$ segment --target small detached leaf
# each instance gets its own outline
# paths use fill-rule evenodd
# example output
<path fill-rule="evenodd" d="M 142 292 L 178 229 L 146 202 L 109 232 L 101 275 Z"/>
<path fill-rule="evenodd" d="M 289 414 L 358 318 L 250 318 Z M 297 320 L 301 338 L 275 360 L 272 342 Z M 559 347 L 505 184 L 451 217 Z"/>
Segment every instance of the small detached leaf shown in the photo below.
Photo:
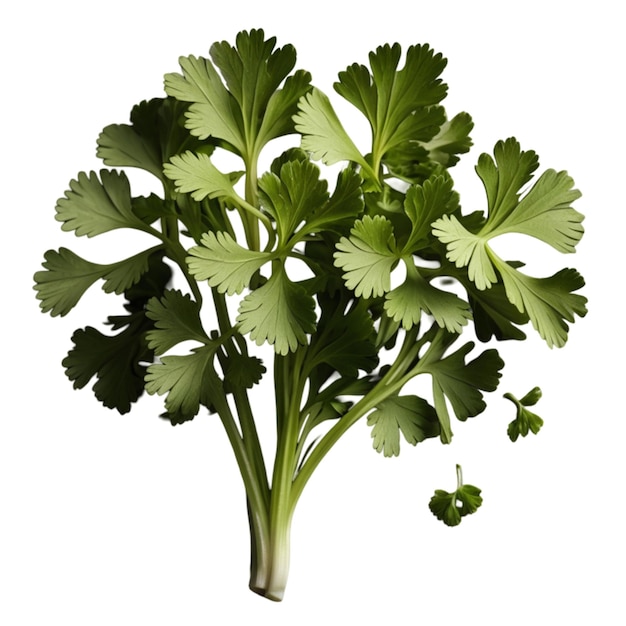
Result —
<path fill-rule="evenodd" d="M 475 512 L 482 504 L 481 490 L 473 485 L 463 484 L 461 466 L 457 464 L 457 489 L 453 492 L 449 492 L 442 490 L 436 490 L 429 503 L 429 507 L 432 513 L 441 521 L 448 526 L 456 526 L 461 523 L 462 518 Z"/>
<path fill-rule="evenodd" d="M 504 397 L 515 404 L 517 413 L 515 419 L 508 426 L 507 433 L 511 441 L 515 442 L 520 436 L 525 437 L 531 432 L 536 435 L 544 424 L 543 419 L 534 413 L 529 411 L 527 407 L 535 405 L 541 397 L 542 393 L 540 387 L 535 387 L 519 400 L 512 393 L 505 393 Z"/>

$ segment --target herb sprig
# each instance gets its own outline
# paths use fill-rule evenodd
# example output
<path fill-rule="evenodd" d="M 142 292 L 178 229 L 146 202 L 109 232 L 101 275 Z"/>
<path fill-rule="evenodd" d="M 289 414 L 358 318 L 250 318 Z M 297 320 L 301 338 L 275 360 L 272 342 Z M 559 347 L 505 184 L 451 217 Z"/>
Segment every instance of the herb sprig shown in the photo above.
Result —
<path fill-rule="evenodd" d="M 181 57 L 181 72 L 165 75 L 165 96 L 142 102 L 131 109 L 130 124 L 107 125 L 97 139 L 97 154 L 107 167 L 98 172 L 79 172 L 55 208 L 62 230 L 90 238 L 117 229 L 136 229 L 154 239 L 149 247 L 127 258 L 105 264 L 83 259 L 66 248 L 48 251 L 34 281 L 42 312 L 66 316 L 94 284 L 125 299 L 125 314 L 108 316 L 109 333 L 90 327 L 77 330 L 63 366 L 76 389 L 92 384 L 95 395 L 105 406 L 126 414 L 145 392 L 164 396 L 164 418 L 176 426 L 208 413 L 222 421 L 241 472 L 248 504 L 252 548 L 250 588 L 272 600 L 281 600 L 288 577 L 290 521 L 303 489 L 323 458 L 349 428 L 365 417 L 377 452 L 393 458 L 402 446 L 434 439 L 451 443 L 455 418 L 464 422 L 486 410 L 485 394 L 497 389 L 504 363 L 495 348 L 477 349 L 476 343 L 525 339 L 524 326 L 530 323 L 551 348 L 565 345 L 570 324 L 587 312 L 582 277 L 570 267 L 543 278 L 525 274 L 523 261 L 506 261 L 489 245 L 498 235 L 516 233 L 532 237 L 563 253 L 573 253 L 583 234 L 583 216 L 571 206 L 581 196 L 567 172 L 548 169 L 533 179 L 540 165 L 537 155 L 512 138 L 497 142 L 492 155 L 482 154 L 475 169 L 487 193 L 483 210 L 464 212 L 450 170 L 471 147 L 472 118 L 465 111 L 449 116 L 442 104 L 448 89 L 441 76 L 447 60 L 426 44 L 410 46 L 403 55 L 399 44 L 381 46 L 369 54 L 369 65 L 353 64 L 340 74 L 333 88 L 366 118 L 371 132 L 365 151 L 348 135 L 327 94 L 312 85 L 310 73 L 296 69 L 296 51 L 290 44 L 279 48 L 261 29 L 238 33 L 235 43 L 215 42 L 208 58 Z M 429 508 L 450 526 L 482 504 L 479 488 L 463 484 L 459 466 L 456 492 L 436 491 Z M 269 378 L 273 381 L 276 448 L 270 463 L 258 437 L 259 420 L 267 420 L 268 405 L 253 407 L 249 391 Z M 535 390 L 519 401 L 507 393 L 519 413 L 507 430 L 511 440 L 539 430 L 543 421 L 525 409 L 540 398 Z M 160 180 L 162 193 L 135 197 L 124 169 L 141 168 Z M 261 172 L 261 159 L 276 138 L 289 136 L 294 142 Z M 431 398 L 416 396 L 410 383 L 420 376 L 431 382 Z M 217 156 L 225 151 L 237 157 L 240 168 L 224 172 Z M 273 363 L 265 363 L 255 352 L 255 344 L 272 346 Z M 328 181 L 318 163 L 341 166 L 335 181 Z M 467 329 L 474 331 L 474 339 L 461 339 Z"/>

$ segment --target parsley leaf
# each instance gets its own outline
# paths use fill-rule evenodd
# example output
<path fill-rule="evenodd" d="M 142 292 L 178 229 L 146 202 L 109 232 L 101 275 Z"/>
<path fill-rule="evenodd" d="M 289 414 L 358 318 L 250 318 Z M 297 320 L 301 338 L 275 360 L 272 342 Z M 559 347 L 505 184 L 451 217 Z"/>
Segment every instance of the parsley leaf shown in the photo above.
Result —
<path fill-rule="evenodd" d="M 587 299 L 581 295 L 573 293 L 584 286 L 584 278 L 574 269 L 566 268 L 547 278 L 535 278 L 526 275 L 507 264 L 499 266 L 508 299 L 521 311 L 528 315 L 534 327 L 550 347 L 562 347 L 567 341 L 568 326 L 566 320 L 573 324 L 576 315 L 585 316 L 587 311 L 586 306 Z"/>
<path fill-rule="evenodd" d="M 202 347 L 193 349 L 191 354 L 181 356 L 175 355 L 162 356 L 161 362 L 148 367 L 145 379 L 145 389 L 150 394 L 167 395 L 165 402 L 167 412 L 178 416 L 178 420 L 187 421 L 197 414 L 201 404 L 211 407 L 213 394 L 222 393 L 221 384 L 213 365 L 217 344 L 210 343 Z"/>
<path fill-rule="evenodd" d="M 159 254 L 153 254 L 150 259 L 148 270 L 139 281 L 125 292 L 128 315 L 108 317 L 108 322 L 114 330 L 123 329 L 119 334 L 107 335 L 90 326 L 76 331 L 72 338 L 74 345 L 62 363 L 69 378 L 77 389 L 85 387 L 93 377 L 98 378 L 93 387 L 96 398 L 109 408 L 115 409 L 122 413 L 130 412 L 131 404 L 140 397 L 144 389 L 145 362 L 152 361 L 153 355 L 146 342 L 146 334 L 153 326 L 152 321 L 146 317 L 144 310 L 147 300 L 163 291 L 170 276 L 169 268 L 162 261 Z"/>
<path fill-rule="evenodd" d="M 239 245 L 228 233 L 220 232 L 216 233 L 208 232 L 202 236 L 201 245 L 192 247 L 187 258 L 187 264 L 192 275 L 198 280 L 208 280 L 209 285 L 217 288 L 219 292 L 230 294 L 241 293 L 249 284 L 252 277 L 266 262 L 272 259 L 272 255 L 268 253 L 252 251 Z"/>
<path fill-rule="evenodd" d="M 284 355 L 297 349 L 298 345 L 303 345 L 307 343 L 306 335 L 315 331 L 315 302 L 302 286 L 291 281 L 288 277 L 281 262 L 276 263 L 271 276 L 267 282 L 247 295 L 240 304 L 237 320 L 240 332 L 247 335 L 259 345 L 267 342 L 273 346 L 277 354 Z"/>
<path fill-rule="evenodd" d="M 318 168 L 310 161 L 286 161 L 280 169 L 280 176 L 268 171 L 259 181 L 259 187 L 266 209 L 276 221 L 279 245 L 285 245 L 289 239 L 301 224 L 305 220 L 323 207 L 329 199 L 328 187 L 325 180 L 320 180 Z"/>
<path fill-rule="evenodd" d="M 409 445 L 414 445 L 428 438 L 439 435 L 440 429 L 435 409 L 423 399 L 414 395 L 393 397 L 381 402 L 367 418 L 368 425 L 373 426 L 371 435 L 373 439 L 373 446 L 378 453 L 383 452 L 385 457 L 398 456 L 400 451 L 400 432 Z"/>
<path fill-rule="evenodd" d="M 432 244 L 431 225 L 433 221 L 442 216 L 458 210 L 458 195 L 453 189 L 453 180 L 448 176 L 438 175 L 430 178 L 420 185 L 413 185 L 407 190 L 404 205 L 404 209 L 411 222 L 412 228 L 409 236 L 403 247 L 403 252 L 416 252 Z"/>
<path fill-rule="evenodd" d="M 155 297 L 149 300 L 146 307 L 146 316 L 154 322 L 154 329 L 148 331 L 146 338 L 149 348 L 153 350 L 156 355 L 162 355 L 174 346 L 184 341 L 197 341 L 201 343 L 208 343 L 208 337 L 203 329 L 200 317 L 200 305 L 188 295 L 178 290 L 166 290 L 162 297 Z"/>
<path fill-rule="evenodd" d="M 344 291 L 333 296 L 323 292 L 317 295 L 322 313 L 315 333 L 312 337 L 308 353 L 311 367 L 320 363 L 330 365 L 333 370 L 344 376 L 357 378 L 359 369 L 370 373 L 378 363 L 377 352 L 375 344 L 376 338 L 372 317 L 362 301 L 351 301 Z"/>
<path fill-rule="evenodd" d="M 293 132 L 292 116 L 296 112 L 297 102 L 310 88 L 310 73 L 299 71 L 285 81 L 283 89 L 277 89 L 295 65 L 295 50 L 290 45 L 274 50 L 276 38 L 264 39 L 264 30 L 258 29 L 238 34 L 235 48 L 226 42 L 215 43 L 210 50 L 214 64 L 208 59 L 193 56 L 181 57 L 179 61 L 184 74 L 168 73 L 165 77 L 165 87 L 167 94 L 190 104 L 186 125 L 192 134 L 202 139 L 212 137 L 223 140 L 248 162 L 259 154 L 262 147 L 273 138 Z M 219 68 L 226 82 L 225 86 L 215 66 Z"/>
<path fill-rule="evenodd" d="M 566 341 L 568 327 L 564 320 L 574 321 L 574 313 L 584 317 L 586 298 L 573 293 L 585 284 L 575 270 L 564 270 L 548 278 L 540 279 L 527 276 L 495 254 L 488 244 L 489 240 L 497 235 L 515 232 L 533 236 L 551 245 L 560 252 L 572 252 L 583 233 L 581 223 L 584 217 L 569 205 L 581 195 L 573 186 L 573 180 L 564 172 L 546 171 L 520 200 L 520 187 L 529 182 L 538 163 L 535 153 L 521 151 L 518 141 L 510 139 L 495 146 L 495 162 L 487 155 L 481 155 L 477 169 L 487 191 L 489 214 L 483 226 L 476 233 L 469 231 L 455 215 L 445 215 L 433 223 L 433 234 L 447 246 L 447 258 L 459 268 L 466 266 L 469 278 L 479 290 L 487 289 L 497 282 L 499 273 L 504 284 L 507 297 L 521 313 L 527 314 L 536 329 L 549 346 L 562 347 Z"/>
<path fill-rule="evenodd" d="M 384 309 L 393 320 L 402 324 L 403 328 L 407 330 L 420 323 L 422 312 L 432 315 L 436 323 L 441 327 L 453 333 L 460 333 L 472 315 L 468 303 L 452 293 L 437 288 L 432 285 L 420 274 L 419 270 L 412 261 L 405 260 L 407 271 L 405 282 L 387 293 L 385 298 Z"/>
<path fill-rule="evenodd" d="M 390 290 L 391 280 L 391 272 L 398 260 L 392 223 L 382 216 L 365 216 L 362 220 L 358 220 L 353 227 L 349 238 L 342 237 L 336 246 L 337 251 L 334 255 L 336 266 L 344 270 L 343 277 L 348 288 L 354 290 L 356 296 L 365 298 L 381 296 Z"/>
<path fill-rule="evenodd" d="M 457 164 L 459 160 L 459 155 L 468 152 L 472 146 L 472 142 L 469 134 L 473 128 L 474 124 L 470 115 L 465 112 L 456 114 L 451 120 L 446 120 L 441 126 L 437 135 L 428 141 L 422 144 L 428 153 L 429 159 L 447 167 L 451 167 Z"/>
<path fill-rule="evenodd" d="M 436 490 L 429 503 L 429 507 L 431 511 L 439 520 L 444 522 L 448 526 L 456 526 L 461 523 L 463 517 L 475 513 L 482 504 L 483 500 L 481 494 L 481 490 L 473 485 L 463 484 L 461 466 L 457 465 L 457 489 L 453 492 L 449 492 L 442 490 Z"/>
<path fill-rule="evenodd" d="M 242 354 L 236 351 L 224 356 L 224 391 L 231 392 L 236 389 L 245 388 L 252 388 L 255 384 L 259 383 L 266 370 L 261 359 L 247 354 Z"/>
<path fill-rule="evenodd" d="M 367 117 L 372 129 L 372 153 L 374 170 L 378 170 L 378 165 L 389 151 L 410 140 L 430 140 L 437 132 L 442 122 L 441 110 L 434 106 L 445 97 L 448 88 L 439 77 L 447 62 L 441 54 L 437 54 L 427 45 L 410 46 L 407 51 L 403 69 L 397 70 L 401 55 L 401 48 L 399 44 L 380 46 L 369 55 L 371 74 L 364 65 L 354 64 L 339 74 L 339 80 L 334 86 L 337 92 L 353 104 Z"/>
<path fill-rule="evenodd" d="M 49 312 L 53 316 L 64 316 L 76 305 L 86 290 L 99 279 L 105 279 L 103 287 L 105 292 L 120 294 L 136 283 L 148 269 L 150 257 L 160 248 L 152 248 L 119 262 L 110 264 L 98 264 L 87 261 L 66 248 L 61 247 L 58 251 L 50 250 L 45 253 L 44 270 L 37 272 L 34 276 L 37 298 L 41 300 L 40 306 L 43 312 Z"/>
<path fill-rule="evenodd" d="M 245 140 L 242 136 L 241 123 L 231 105 L 231 96 L 210 60 L 191 56 L 179 58 L 182 74 L 170 73 L 165 75 L 165 90 L 168 95 L 184 102 L 192 103 L 187 114 L 186 126 L 192 134 L 202 140 L 212 137 L 226 141 L 241 154 L 245 152 Z"/>
<path fill-rule="evenodd" d="M 169 162 L 164 165 L 164 174 L 175 183 L 177 193 L 189 193 L 194 200 L 200 201 L 207 198 L 223 197 L 237 199 L 238 196 L 234 189 L 233 182 L 229 176 L 219 171 L 213 164 L 209 156 L 202 153 L 198 154 L 188 151 L 182 154 L 172 157 Z"/>
<path fill-rule="evenodd" d="M 343 127 L 327 96 L 318 89 L 314 89 L 301 98 L 298 104 L 299 112 L 294 116 L 295 128 L 302 135 L 301 146 L 303 150 L 310 152 L 314 160 L 320 160 L 327 165 L 332 165 L 341 161 L 347 161 L 360 165 L 363 171 L 369 179 L 377 181 L 377 176 Z"/>
<path fill-rule="evenodd" d="M 188 149 L 197 150 L 206 150 L 207 146 L 202 144 L 181 125 L 180 119 L 187 110 L 187 105 L 171 98 L 155 98 L 149 101 L 144 101 L 132 108 L 130 116 L 131 124 L 113 124 L 105 127 L 98 138 L 97 156 L 101 158 L 106 165 L 116 167 L 128 166 L 141 168 L 153 174 L 164 182 L 163 163 L 169 160 L 171 156 Z M 207 149 L 212 151 L 212 146 Z"/>
<path fill-rule="evenodd" d="M 292 117 L 296 112 L 298 99 L 310 88 L 311 75 L 307 72 L 299 70 L 292 76 L 288 76 L 296 63 L 296 50 L 291 44 L 275 50 L 276 37 L 265 40 L 264 30 L 256 29 L 246 33 L 239 33 L 236 39 L 236 48 L 225 41 L 213 44 L 210 51 L 212 59 L 221 72 L 231 93 L 238 105 L 243 121 L 243 134 L 249 146 L 255 136 L 259 149 L 271 139 L 294 132 Z M 284 79 L 284 87 L 279 89 Z"/>
<path fill-rule="evenodd" d="M 469 341 L 455 352 L 438 360 L 422 362 L 422 371 L 432 374 L 433 393 L 436 409 L 441 425 L 441 438 L 444 443 L 450 443 L 452 436 L 451 426 L 448 410 L 446 406 L 447 397 L 457 418 L 462 421 L 480 414 L 486 407 L 482 391 L 492 392 L 497 388 L 504 363 L 495 349 L 486 350 L 467 364 L 465 358 L 475 345 Z"/>
<path fill-rule="evenodd" d="M 514 403 L 516 410 L 516 417 L 508 426 L 507 433 L 511 441 L 515 442 L 519 436 L 526 437 L 530 431 L 536 435 L 544 424 L 543 419 L 534 413 L 529 411 L 527 407 L 535 405 L 541 397 L 542 393 L 540 387 L 535 387 L 519 400 L 511 393 L 505 393 L 503 397 Z"/>
<path fill-rule="evenodd" d="M 131 228 L 154 233 L 133 211 L 131 199 L 129 182 L 124 172 L 100 170 L 100 180 L 96 173 L 92 172 L 88 175 L 83 172 L 79 173 L 78 177 L 70 182 L 70 187 L 63 198 L 59 199 L 56 206 L 56 219 L 61 222 L 63 231 L 75 231 L 76 235 L 90 237 L 121 228 Z"/>

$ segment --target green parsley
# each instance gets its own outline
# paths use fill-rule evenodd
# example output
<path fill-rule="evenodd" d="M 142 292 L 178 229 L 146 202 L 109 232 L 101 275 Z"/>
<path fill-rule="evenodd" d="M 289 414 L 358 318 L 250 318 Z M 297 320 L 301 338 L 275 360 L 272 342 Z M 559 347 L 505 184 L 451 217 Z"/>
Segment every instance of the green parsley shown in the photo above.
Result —
<path fill-rule="evenodd" d="M 502 234 L 520 233 L 570 255 L 583 235 L 583 216 L 571 206 L 581 196 L 567 172 L 547 169 L 535 179 L 539 158 L 513 138 L 497 142 L 492 154 L 480 155 L 476 169 L 487 193 L 483 207 L 471 213 L 463 211 L 451 173 L 471 145 L 472 117 L 464 111 L 449 115 L 442 104 L 448 90 L 442 76 L 447 60 L 428 45 L 382 45 L 369 54 L 369 65 L 355 63 L 339 73 L 334 89 L 365 118 L 371 132 L 365 140 L 349 136 L 328 95 L 313 85 L 310 73 L 296 68 L 296 50 L 253 30 L 237 34 L 235 43 L 214 43 L 207 58 L 181 57 L 180 72 L 165 74 L 165 95 L 134 105 L 129 123 L 109 124 L 97 138 L 97 154 L 106 166 L 99 172 L 79 172 L 55 207 L 62 230 L 90 238 L 119 229 L 139 230 L 153 242 L 130 256 L 108 264 L 85 259 L 66 248 L 48 250 L 33 280 L 42 311 L 55 316 L 67 316 L 94 284 L 124 300 L 124 314 L 105 316 L 108 329 L 84 328 L 74 331 L 73 346 L 61 364 L 76 389 L 90 385 L 102 405 L 127 414 L 144 393 L 163 396 L 165 420 L 176 426 L 207 415 L 222 422 L 242 476 L 248 507 L 251 538 L 251 590 L 275 601 L 283 598 L 288 575 L 290 526 L 295 507 L 314 470 L 349 428 L 360 420 L 370 426 L 374 449 L 388 457 L 397 456 L 405 443 L 413 446 L 429 440 L 451 443 L 455 420 L 467 421 L 486 410 L 486 395 L 497 389 L 504 363 L 493 343 L 526 338 L 523 327 L 530 323 L 551 348 L 566 344 L 570 324 L 587 312 L 582 277 L 570 267 L 545 277 L 526 274 L 522 261 L 503 260 L 490 242 Z M 456 492 L 436 491 L 430 510 L 450 526 L 481 506 L 480 489 L 463 483 L 459 466 Z M 518 415 L 507 431 L 511 440 L 539 430 L 543 421 L 527 410 L 540 396 L 537 389 L 515 403 Z M 146 196 L 134 196 L 125 168 L 139 168 L 153 175 L 163 190 Z M 271 459 L 261 445 L 256 427 L 273 404 L 276 429 Z M 257 410 L 249 391 L 265 383 L 274 400 Z M 288 137 L 292 146 L 265 159 L 278 138 Z M 219 164 L 226 152 L 239 163 L 233 169 Z M 415 379 L 427 381 L 425 398 L 416 394 Z M 269 357 L 260 358 L 257 346 L 266 346 Z"/>
<path fill-rule="evenodd" d="M 462 518 L 477 511 L 483 501 L 481 494 L 481 490 L 475 486 L 463 483 L 462 470 L 461 465 L 456 465 L 457 479 L 457 489 L 453 492 L 448 492 L 444 490 L 436 490 L 429 503 L 429 508 L 434 515 L 448 526 L 456 526 L 461 523 Z"/>
<path fill-rule="evenodd" d="M 511 441 L 515 442 L 520 436 L 525 437 L 531 432 L 536 435 L 544 424 L 543 419 L 531 411 L 526 407 L 533 406 L 538 402 L 542 395 L 540 387 L 535 387 L 519 400 L 514 395 L 509 392 L 505 393 L 503 397 L 513 402 L 516 408 L 516 417 L 509 425 L 507 429 L 507 433 Z"/>

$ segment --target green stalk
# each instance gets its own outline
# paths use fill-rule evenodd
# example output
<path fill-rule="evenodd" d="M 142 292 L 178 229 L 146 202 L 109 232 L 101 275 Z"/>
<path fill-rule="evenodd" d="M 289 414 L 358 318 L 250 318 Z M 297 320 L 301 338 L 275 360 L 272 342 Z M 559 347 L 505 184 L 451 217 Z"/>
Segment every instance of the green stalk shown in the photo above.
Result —
<path fill-rule="evenodd" d="M 291 493 L 295 469 L 298 440 L 300 407 L 306 377 L 302 375 L 302 360 L 306 351 L 301 349 L 285 356 L 276 356 L 275 367 L 276 400 L 277 414 L 277 430 L 278 438 L 272 485 L 270 511 L 270 559 L 268 583 L 264 595 L 271 600 L 280 601 L 283 597 L 288 575 L 290 558 L 290 531 L 294 507 Z"/>
<path fill-rule="evenodd" d="M 413 327 L 406 335 L 401 350 L 392 366 L 376 385 L 343 415 L 315 446 L 307 458 L 303 463 L 294 481 L 291 495 L 294 508 L 306 484 L 321 461 L 348 429 L 360 419 L 384 400 L 399 392 L 407 382 L 422 371 L 422 362 L 413 365 L 423 344 L 430 338 L 432 343 L 424 356 L 426 360 L 430 351 L 439 349 L 439 343 L 437 339 L 443 334 L 439 330 L 433 334 L 430 330 L 417 342 L 416 338 L 419 331 L 418 327 Z"/>
<path fill-rule="evenodd" d="M 246 451 L 245 446 L 225 397 L 214 399 L 216 409 L 225 429 L 232 448 L 245 486 L 251 535 L 251 569 L 250 588 L 254 591 L 265 588 L 268 575 L 267 564 L 270 560 L 270 542 L 269 519 L 266 501 L 265 491 L 258 481 L 258 477 Z"/>

